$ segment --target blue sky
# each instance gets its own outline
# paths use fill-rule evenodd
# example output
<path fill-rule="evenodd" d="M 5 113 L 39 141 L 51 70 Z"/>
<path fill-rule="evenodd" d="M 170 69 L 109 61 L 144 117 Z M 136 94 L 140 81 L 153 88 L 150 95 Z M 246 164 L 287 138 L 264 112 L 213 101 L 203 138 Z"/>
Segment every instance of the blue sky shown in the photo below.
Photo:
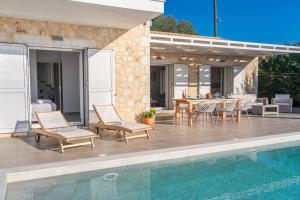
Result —
<path fill-rule="evenodd" d="M 283 43 L 293 43 L 300 42 L 300 0 L 218 0 L 219 32 L 219 36 L 228 39 L 244 41 L 258 42 L 282 44 Z M 197 31 L 201 35 L 213 36 L 213 0 L 167 0 L 165 6 L 165 15 L 174 15 L 178 20 L 183 19 L 187 20 L 193 23 Z"/>

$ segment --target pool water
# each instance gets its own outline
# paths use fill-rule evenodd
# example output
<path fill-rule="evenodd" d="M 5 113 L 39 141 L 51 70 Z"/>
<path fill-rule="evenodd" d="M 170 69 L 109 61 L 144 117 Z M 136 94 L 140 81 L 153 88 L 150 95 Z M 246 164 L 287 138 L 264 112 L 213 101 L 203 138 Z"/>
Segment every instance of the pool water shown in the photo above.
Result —
<path fill-rule="evenodd" d="M 7 191 L 7 200 L 17 199 L 28 200 L 89 200 L 117 200 L 121 199 L 128 200 L 182 200 L 186 199 L 191 200 L 208 199 L 212 200 L 223 199 L 247 199 L 252 200 L 296 199 L 300 199 L 300 146 L 264 151 L 253 151 L 245 152 L 239 155 L 228 155 L 220 157 L 210 158 L 193 158 L 151 163 L 149 164 L 131 166 L 63 176 L 9 184 Z"/>

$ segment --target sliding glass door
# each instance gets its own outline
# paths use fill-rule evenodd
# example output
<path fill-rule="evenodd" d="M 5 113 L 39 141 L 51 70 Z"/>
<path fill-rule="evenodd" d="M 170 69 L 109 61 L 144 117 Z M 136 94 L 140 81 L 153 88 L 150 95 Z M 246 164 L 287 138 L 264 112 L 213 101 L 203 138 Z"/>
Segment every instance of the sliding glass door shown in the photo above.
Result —
<path fill-rule="evenodd" d="M 218 94 L 224 95 L 224 68 L 222 67 L 211 67 L 211 93 L 215 94 L 216 93 L 220 93 Z"/>

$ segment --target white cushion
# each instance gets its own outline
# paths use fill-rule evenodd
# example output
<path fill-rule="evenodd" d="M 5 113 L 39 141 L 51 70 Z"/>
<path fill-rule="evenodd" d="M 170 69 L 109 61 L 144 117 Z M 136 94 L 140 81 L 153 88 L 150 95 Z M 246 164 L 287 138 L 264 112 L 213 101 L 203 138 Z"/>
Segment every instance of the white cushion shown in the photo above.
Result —
<path fill-rule="evenodd" d="M 275 94 L 275 98 L 277 99 L 281 98 L 282 99 L 289 99 L 290 97 L 290 95 L 288 94 Z"/>
<path fill-rule="evenodd" d="M 288 103 L 289 105 L 290 99 L 288 98 L 276 98 L 275 101 L 275 103 Z"/>
<path fill-rule="evenodd" d="M 287 103 L 277 103 L 276 101 L 275 105 L 290 106 L 289 105 L 291 104 Z"/>
<path fill-rule="evenodd" d="M 231 96 L 234 98 L 238 98 L 242 100 L 246 101 L 250 103 L 255 103 L 257 98 L 256 94 L 235 94 Z"/>

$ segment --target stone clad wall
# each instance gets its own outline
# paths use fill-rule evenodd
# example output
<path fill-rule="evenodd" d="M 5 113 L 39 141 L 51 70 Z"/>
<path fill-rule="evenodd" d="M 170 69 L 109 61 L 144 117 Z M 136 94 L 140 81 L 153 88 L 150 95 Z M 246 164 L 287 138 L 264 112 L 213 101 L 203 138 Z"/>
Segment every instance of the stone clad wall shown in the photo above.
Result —
<path fill-rule="evenodd" d="M 115 74 L 116 106 L 123 118 L 129 121 L 134 121 L 141 112 L 149 109 L 150 95 L 149 77 L 150 71 L 150 30 L 149 25 L 141 25 L 130 30 L 108 28 L 76 25 L 70 24 L 20 19 L 4 17 L 0 17 L 0 42 L 28 44 L 34 45 L 72 47 L 84 47 L 111 50 L 115 51 Z M 54 35 L 64 36 L 64 42 L 53 42 L 50 37 Z"/>
<path fill-rule="evenodd" d="M 151 50 L 151 64 L 187 64 L 189 67 L 189 80 L 188 78 L 189 84 L 188 95 L 193 96 L 198 96 L 198 82 L 199 84 L 198 68 L 199 64 L 210 64 L 210 59 L 215 59 L 226 60 L 226 66 L 244 66 L 245 74 L 244 82 L 245 88 L 244 88 L 246 93 L 257 93 L 258 64 L 258 58 L 241 56 L 222 56 L 204 55 L 188 53 L 174 53 L 157 51 Z M 162 60 L 155 59 L 158 55 Z M 244 62 L 238 62 L 242 60 Z"/>
<path fill-rule="evenodd" d="M 245 89 L 247 93 L 256 94 L 257 94 L 258 90 L 258 71 L 259 61 L 258 57 L 250 61 L 245 67 Z"/>

